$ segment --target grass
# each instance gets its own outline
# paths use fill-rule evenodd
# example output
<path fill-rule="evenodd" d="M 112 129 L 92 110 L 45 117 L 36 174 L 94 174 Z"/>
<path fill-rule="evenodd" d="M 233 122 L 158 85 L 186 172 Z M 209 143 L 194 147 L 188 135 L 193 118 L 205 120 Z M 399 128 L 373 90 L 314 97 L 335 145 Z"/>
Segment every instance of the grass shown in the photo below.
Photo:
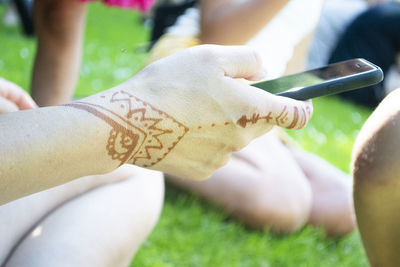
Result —
<path fill-rule="evenodd" d="M 197 197 L 168 186 L 164 209 L 158 224 L 148 239 L 135 256 L 132 266 L 153 266 L 157 267 L 178 266 L 260 266 L 264 267 L 307 266 L 366 266 L 367 264 L 358 233 L 339 239 L 326 239 L 320 229 L 306 227 L 294 234 L 282 235 L 272 233 L 267 230 L 260 232 L 246 229 L 236 221 L 230 220 L 224 211 L 201 200 Z M 90 5 L 84 47 L 84 55 L 76 97 L 92 94 L 115 85 L 131 76 L 139 70 L 147 54 L 136 52 L 146 41 L 149 32 L 141 24 L 138 14 L 130 11 L 108 8 L 95 3 Z M 322 98 L 314 101 L 314 116 L 305 130 L 288 132 L 305 148 L 323 157 L 348 173 L 351 151 L 355 136 L 371 111 L 342 102 L 335 98 Z M 22 37 L 18 28 L 0 25 L 0 76 L 18 83 L 25 88 L 29 88 L 30 74 L 35 46 L 35 39 Z M 0 18 L 4 13 L 4 8 L 0 6 Z"/>

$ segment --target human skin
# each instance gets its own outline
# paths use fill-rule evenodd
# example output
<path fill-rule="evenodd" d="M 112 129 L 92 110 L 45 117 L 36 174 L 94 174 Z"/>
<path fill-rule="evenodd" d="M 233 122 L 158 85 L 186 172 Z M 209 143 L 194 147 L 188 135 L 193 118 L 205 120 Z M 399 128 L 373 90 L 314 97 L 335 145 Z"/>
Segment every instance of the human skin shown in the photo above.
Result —
<path fill-rule="evenodd" d="M 270 22 L 274 17 L 289 1 L 287 0 L 255 0 L 243 1 L 221 0 L 200 0 L 200 6 L 201 10 L 200 39 L 202 43 L 207 43 L 229 45 L 238 45 L 246 43 Z"/>
<path fill-rule="evenodd" d="M 37 106 L 30 96 L 21 88 L 17 85 L 13 83 L 2 78 L 0 78 L 0 114 L 21 110 L 36 108 Z"/>
<path fill-rule="evenodd" d="M 86 4 L 77 0 L 36 0 L 34 4 L 34 17 L 35 27 L 38 38 L 38 43 L 32 76 L 31 94 L 39 106 L 48 106 L 66 103 L 72 98 L 77 80 L 82 51 L 82 45 L 86 14 Z M 205 43 L 234 45 L 246 43 L 272 19 L 280 9 L 290 1 L 286 0 L 261 0 L 241 1 L 221 0 L 217 1 L 211 0 L 200 0 L 202 12 L 200 40 Z"/>
<path fill-rule="evenodd" d="M 211 178 L 204 181 L 197 181 L 166 176 L 167 181 L 198 194 L 206 199 L 222 206 L 229 211 L 231 215 L 252 228 L 261 229 L 267 227 L 272 230 L 287 233 L 295 231 L 303 227 L 306 223 L 323 228 L 328 236 L 339 236 L 347 234 L 355 228 L 355 220 L 352 202 L 351 179 L 345 174 L 318 156 L 300 149 L 283 144 L 273 131 L 272 131 L 253 141 L 240 151 L 233 153 L 230 161 L 224 166 L 216 171 Z"/>
<path fill-rule="evenodd" d="M 354 199 L 357 220 L 364 246 L 371 266 L 388 267 L 400 266 L 400 258 L 398 253 L 400 246 L 400 233 L 399 229 L 400 217 L 400 166 L 399 162 L 400 156 L 400 110 L 399 106 L 400 96 L 400 90 L 398 89 L 386 97 L 366 122 L 357 138 L 353 153 Z"/>
<path fill-rule="evenodd" d="M 261 70 L 261 62 L 258 54 L 252 49 L 244 47 L 225 47 L 208 45 L 192 48 L 161 60 L 150 65 L 134 77 L 120 85 L 106 91 L 67 105 L 36 109 L 5 114 L 0 117 L 0 142 L 2 148 L 0 152 L 0 176 L 5 178 L 0 181 L 0 204 L 88 175 L 107 173 L 125 163 L 129 163 L 183 177 L 194 179 L 206 179 L 219 167 L 227 162 L 232 152 L 241 149 L 253 139 L 269 131 L 273 125 L 297 129 L 305 126 L 312 113 L 312 106 L 310 102 L 302 102 L 272 95 L 249 85 L 235 80 L 235 78 L 245 78 L 250 79 L 258 76 Z"/>
<path fill-rule="evenodd" d="M 34 19 L 35 27 L 38 38 L 38 43 L 32 75 L 32 81 L 31 92 L 34 99 L 40 106 L 48 106 L 66 103 L 72 98 L 77 80 L 81 60 L 83 36 L 86 16 L 86 4 L 76 0 L 39 0 L 34 2 Z M 202 43 L 227 44 L 243 44 L 249 40 L 270 21 L 273 17 L 289 1 L 285 0 L 273 1 L 256 0 L 233 3 L 229 0 L 214 1 L 210 0 L 203 0 L 201 4 L 202 11 L 201 36 Z"/>
<path fill-rule="evenodd" d="M 219 204 L 247 226 L 261 229 L 267 227 L 274 231 L 291 232 L 298 230 L 307 223 L 323 228 L 327 235 L 334 236 L 346 235 L 355 229 L 355 219 L 352 198 L 352 183 L 350 177 L 318 156 L 282 143 L 274 132 L 262 136 L 248 145 L 245 149 L 233 154 L 230 161 L 223 167 L 217 170 L 209 180 L 199 182 L 187 179 L 182 179 L 167 175 L 167 181 L 193 192 L 203 197 L 207 200 Z M 261 1 L 209 0 L 200 0 L 201 21 L 199 37 L 203 43 L 228 44 L 245 43 L 272 20 L 272 18 L 289 2 L 276 0 Z M 184 37 L 167 33 L 168 38 L 162 39 L 151 55 L 152 60 L 167 53 L 171 54 L 189 45 Z M 308 49 L 308 43 L 312 36 L 311 34 L 303 39 L 299 45 L 295 47 L 294 55 L 286 70 L 287 73 L 300 71 Z"/>
<path fill-rule="evenodd" d="M 81 60 L 83 36 L 84 32 L 86 15 L 86 4 L 77 0 L 34 0 L 34 22 L 37 39 L 37 48 L 32 75 L 31 94 L 39 106 L 47 106 L 63 104 L 67 102 L 72 98 L 77 80 Z"/>
<path fill-rule="evenodd" d="M 46 266 L 75 266 L 79 267 L 94 266 L 104 267 L 108 266 L 117 267 L 128 266 L 138 248 L 152 230 L 157 221 L 162 208 L 164 187 L 162 173 L 130 165 L 124 165 L 108 174 L 83 177 L 66 184 L 10 202 L 0 207 L 0 235 L 3 239 L 0 243 L 0 265 L 5 267 Z"/>
<path fill-rule="evenodd" d="M 164 186 L 162 173 L 126 164 L 107 174 L 82 177 L 66 184 L 1 205 L 0 210 L 0 220 L 4 227 L 0 227 L 0 235 L 3 239 L 0 243 L 0 265 L 9 267 L 14 266 L 114 266 L 127 266 L 138 248 L 153 228 L 157 221 L 162 207 Z M 37 108 L 36 104 L 27 93 L 14 83 L 0 78 L 0 114 L 26 109 Z"/>

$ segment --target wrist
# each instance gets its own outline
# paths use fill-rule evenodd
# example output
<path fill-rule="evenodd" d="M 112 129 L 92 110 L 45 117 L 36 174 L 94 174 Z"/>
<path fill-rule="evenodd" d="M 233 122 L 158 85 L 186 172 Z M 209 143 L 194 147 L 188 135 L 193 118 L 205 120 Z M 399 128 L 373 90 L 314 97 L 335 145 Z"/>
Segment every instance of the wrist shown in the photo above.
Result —
<path fill-rule="evenodd" d="M 149 94 L 143 94 L 143 88 L 138 86 L 137 80 L 129 80 L 123 84 L 114 88 L 81 100 L 67 105 L 86 111 L 104 122 L 108 132 L 108 136 L 106 142 L 106 152 L 108 157 L 119 166 L 123 164 L 128 163 L 144 167 L 151 167 L 163 159 L 181 139 L 188 129 L 165 112 L 157 108 L 148 102 L 149 98 Z"/>

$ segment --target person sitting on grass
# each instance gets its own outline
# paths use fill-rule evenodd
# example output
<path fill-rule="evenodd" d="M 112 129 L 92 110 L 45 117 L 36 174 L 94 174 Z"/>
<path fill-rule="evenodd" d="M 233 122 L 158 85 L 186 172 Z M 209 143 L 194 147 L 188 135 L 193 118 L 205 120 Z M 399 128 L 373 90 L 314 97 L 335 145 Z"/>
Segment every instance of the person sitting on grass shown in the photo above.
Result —
<path fill-rule="evenodd" d="M 286 233 L 296 231 L 307 223 L 323 228 L 329 236 L 344 235 L 351 232 L 356 227 L 352 199 L 352 182 L 349 176 L 318 156 L 301 149 L 275 131 L 262 136 L 241 151 L 234 153 L 228 164 L 215 172 L 211 179 L 201 182 L 165 175 L 168 182 L 195 193 L 208 200 L 219 204 L 246 225 L 260 229 L 265 227 Z M 252 0 L 239 2 L 230 0 L 201 0 L 198 7 L 191 8 L 178 18 L 175 24 L 165 30 L 165 34 L 156 42 L 150 53 L 148 61 L 153 61 L 191 46 L 203 43 L 228 44 L 245 44 L 259 48 L 264 47 L 261 53 L 265 62 L 270 61 L 267 75 L 282 75 L 287 64 L 292 66 L 287 69 L 295 69 L 292 62 L 301 62 L 300 58 L 306 58 L 307 45 L 318 18 L 318 12 L 322 1 L 313 1 L 313 7 L 301 16 L 293 17 L 293 13 L 301 14 L 305 7 L 303 1 L 293 1 L 289 3 L 281 0 L 263 1 Z M 293 61 L 288 59 L 295 52 Z M 297 65 L 297 71 L 302 68 Z M 296 25 L 300 25 L 296 30 Z"/>
<path fill-rule="evenodd" d="M 227 208 L 234 217 L 238 218 L 247 225 L 258 228 L 269 227 L 275 231 L 291 232 L 300 228 L 307 222 L 324 228 L 329 235 L 345 235 L 355 228 L 354 214 L 351 193 L 351 181 L 348 176 L 321 158 L 294 147 L 285 145 L 276 134 L 270 133 L 233 157 L 226 167 L 214 175 L 219 177 L 203 183 L 190 182 L 169 176 L 169 181 L 195 192 Z M 262 57 L 267 65 L 269 75 L 282 75 L 287 62 L 299 42 L 307 41 L 317 20 L 322 0 L 313 0 L 313 4 L 307 7 L 307 12 L 296 12 L 306 14 L 293 22 L 291 12 L 306 8 L 300 0 L 289 2 L 285 0 L 261 1 L 251 0 L 238 2 L 229 0 L 202 0 L 200 3 L 201 15 L 196 8 L 188 10 L 167 35 L 169 38 L 162 38 L 151 53 L 149 60 L 158 59 L 162 56 L 157 52 L 164 51 L 164 55 L 201 43 L 232 44 L 243 44 L 259 32 L 262 33 L 252 45 L 258 48 L 264 47 Z M 37 26 L 38 46 L 33 73 L 32 94 L 41 106 L 64 103 L 71 97 L 76 80 L 80 59 L 86 4 L 78 1 L 64 0 L 45 0 L 35 2 L 35 19 Z M 284 27 L 276 22 L 276 14 L 281 10 L 279 15 L 283 15 Z M 274 146 L 274 153 L 266 153 L 269 146 Z M 163 49 L 159 49 L 161 44 L 168 44 Z M 294 25 L 299 25 L 300 29 L 293 30 Z M 270 28 L 266 24 L 276 25 Z M 192 23 L 188 25 L 180 21 Z"/>
<path fill-rule="evenodd" d="M 260 56 L 252 49 L 238 46 L 226 47 L 209 45 L 191 48 L 151 64 L 126 82 L 98 94 L 65 105 L 42 108 L 35 108 L 35 104 L 21 89 L 2 79 L 0 86 L 0 105 L 11 112 L 0 115 L 0 232 L 2 239 L 0 243 L 0 265 L 5 266 L 127 266 L 135 252 L 154 226 L 161 210 L 163 191 L 163 183 L 161 171 L 176 176 L 192 179 L 205 179 L 227 162 L 232 152 L 241 149 L 254 139 L 266 133 L 275 125 L 297 129 L 303 127 L 312 115 L 312 104 L 308 101 L 299 101 L 272 95 L 235 79 L 254 79 L 262 72 Z M 243 127 L 239 119 L 254 115 L 271 118 L 252 122 Z"/>

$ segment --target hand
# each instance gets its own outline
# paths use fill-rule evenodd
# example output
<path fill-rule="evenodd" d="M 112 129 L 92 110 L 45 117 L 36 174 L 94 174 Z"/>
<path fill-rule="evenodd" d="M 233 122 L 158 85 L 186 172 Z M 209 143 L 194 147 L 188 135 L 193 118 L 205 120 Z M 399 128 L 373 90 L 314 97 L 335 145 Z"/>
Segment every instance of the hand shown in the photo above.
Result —
<path fill-rule="evenodd" d="M 233 78 L 241 78 L 250 79 L 259 75 L 262 65 L 260 57 L 250 48 L 240 47 L 202 46 L 190 49 L 167 58 L 149 66 L 134 78 L 135 84 L 133 94 L 170 116 L 183 126 L 171 130 L 176 133 L 174 142 L 178 142 L 163 159 L 154 165 L 154 169 L 161 170 L 177 176 L 199 179 L 208 177 L 219 167 L 226 163 L 232 152 L 241 149 L 253 139 L 267 132 L 275 125 L 291 128 L 300 128 L 304 126 L 312 114 L 312 106 L 310 102 L 300 102 L 287 98 L 275 96 L 241 82 L 237 81 Z"/>
<path fill-rule="evenodd" d="M 251 79 L 260 75 L 262 63 L 259 56 L 253 49 L 245 47 L 226 47 L 209 45 L 192 48 L 151 64 L 133 78 L 120 86 L 94 96 L 95 104 L 79 102 L 71 105 L 90 112 L 103 120 L 112 127 L 107 144 L 107 153 L 113 160 L 159 170 L 176 176 L 197 179 L 207 178 L 218 168 L 227 162 L 232 152 L 241 149 L 253 139 L 267 132 L 275 125 L 290 128 L 302 128 L 311 117 L 312 109 L 311 102 L 303 102 L 273 95 L 234 79 L 239 78 Z"/>
<path fill-rule="evenodd" d="M 37 106 L 30 96 L 21 88 L 15 84 L 0 77 L 0 114 L 10 112 L 27 109 L 36 108 Z"/>

